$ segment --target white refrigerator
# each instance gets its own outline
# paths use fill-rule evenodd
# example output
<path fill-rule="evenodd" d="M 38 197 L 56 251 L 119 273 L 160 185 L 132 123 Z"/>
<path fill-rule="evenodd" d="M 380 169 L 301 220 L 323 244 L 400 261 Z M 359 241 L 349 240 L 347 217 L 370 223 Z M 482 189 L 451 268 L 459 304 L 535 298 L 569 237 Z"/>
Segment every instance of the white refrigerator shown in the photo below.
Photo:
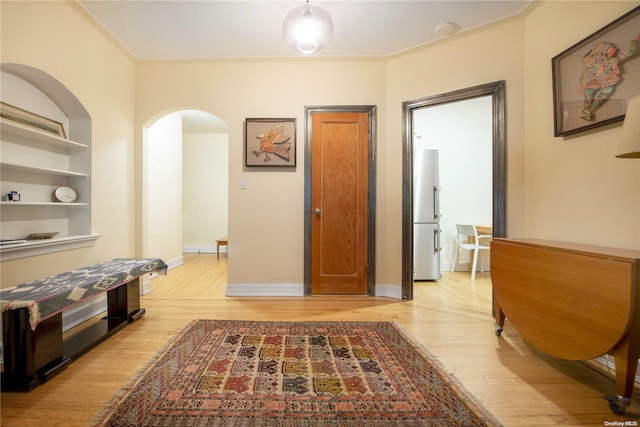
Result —
<path fill-rule="evenodd" d="M 441 264 L 440 225 L 440 214 L 439 201 L 440 197 L 439 176 L 439 161 L 438 150 L 421 150 L 414 152 L 413 167 L 413 254 L 414 280 L 439 280 L 442 276 Z"/>

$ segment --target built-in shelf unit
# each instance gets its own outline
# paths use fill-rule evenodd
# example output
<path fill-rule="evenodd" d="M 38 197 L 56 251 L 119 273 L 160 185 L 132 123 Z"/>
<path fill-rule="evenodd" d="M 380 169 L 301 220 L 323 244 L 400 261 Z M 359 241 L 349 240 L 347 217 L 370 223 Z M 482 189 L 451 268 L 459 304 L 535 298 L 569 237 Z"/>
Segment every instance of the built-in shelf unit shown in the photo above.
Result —
<path fill-rule="evenodd" d="M 0 236 L 3 241 L 14 240 L 20 243 L 4 242 L 0 247 L 0 256 L 2 261 L 71 249 L 91 245 L 99 235 L 92 232 L 91 219 L 91 123 L 88 113 L 73 94 L 57 80 L 42 71 L 20 64 L 1 64 L 2 77 L 2 102 L 61 123 L 65 131 L 62 136 L 5 118 L 0 118 L 1 144 L 0 169 L 1 213 Z M 77 199 L 71 203 L 58 202 L 54 196 L 55 189 L 62 186 L 69 186 L 77 192 Z M 40 240 L 29 240 L 28 236 L 37 233 L 58 233 L 53 238 Z M 13 190 L 20 194 L 20 201 L 11 201 L 6 195 Z"/>

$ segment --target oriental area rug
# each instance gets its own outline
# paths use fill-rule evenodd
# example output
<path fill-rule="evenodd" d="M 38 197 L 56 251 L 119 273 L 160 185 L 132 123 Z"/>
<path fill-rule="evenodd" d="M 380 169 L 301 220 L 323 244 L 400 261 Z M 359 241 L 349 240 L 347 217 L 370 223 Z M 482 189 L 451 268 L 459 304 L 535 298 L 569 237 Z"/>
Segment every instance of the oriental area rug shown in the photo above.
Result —
<path fill-rule="evenodd" d="M 454 378 L 446 374 L 437 360 L 392 322 L 274 322 L 199 320 L 193 322 L 173 338 L 112 400 L 96 417 L 95 426 L 205 426 L 292 427 L 465 426 L 496 426 L 500 425 Z"/>

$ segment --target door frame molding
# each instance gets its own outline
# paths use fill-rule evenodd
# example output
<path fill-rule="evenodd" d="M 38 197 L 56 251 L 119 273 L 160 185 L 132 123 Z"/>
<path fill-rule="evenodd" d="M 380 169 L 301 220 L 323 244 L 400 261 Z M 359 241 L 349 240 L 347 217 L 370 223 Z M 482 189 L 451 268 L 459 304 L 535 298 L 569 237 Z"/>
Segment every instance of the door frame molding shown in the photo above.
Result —
<path fill-rule="evenodd" d="M 415 100 L 403 102 L 402 166 L 403 170 L 402 185 L 402 296 L 403 300 L 413 300 L 413 233 L 412 228 L 413 196 L 413 143 L 412 139 L 413 129 L 413 110 L 421 108 L 489 95 L 492 97 L 493 155 L 493 210 L 492 214 L 493 224 L 493 237 L 506 237 L 506 173 L 507 169 L 506 136 L 506 106 L 505 81 L 503 80 L 445 93 L 439 94 Z"/>
<path fill-rule="evenodd" d="M 373 105 L 348 105 L 346 106 L 305 106 L 304 187 L 304 296 L 311 296 L 311 263 L 312 257 L 311 250 L 312 208 L 311 204 L 312 198 L 311 190 L 312 176 L 312 114 L 317 113 L 329 112 L 336 113 L 368 113 L 368 164 L 367 219 L 368 223 L 367 228 L 367 257 L 368 261 L 367 276 L 367 296 L 375 296 L 375 259 L 376 225 L 376 151 L 377 143 L 376 139 L 377 131 L 376 113 L 377 107 Z"/>

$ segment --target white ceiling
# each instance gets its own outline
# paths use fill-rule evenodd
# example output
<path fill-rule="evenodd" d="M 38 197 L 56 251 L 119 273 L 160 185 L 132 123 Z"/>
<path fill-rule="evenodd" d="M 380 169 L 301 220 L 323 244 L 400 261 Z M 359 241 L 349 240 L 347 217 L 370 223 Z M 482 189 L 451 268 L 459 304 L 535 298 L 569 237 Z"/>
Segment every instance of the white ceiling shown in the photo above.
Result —
<path fill-rule="evenodd" d="M 139 60 L 170 60 L 215 58 L 286 57 L 303 55 L 292 51 L 284 44 L 282 36 L 282 20 L 289 10 L 304 2 L 283 0 L 239 0 L 233 1 L 211 0 L 77 0 L 80 4 L 128 50 Z M 444 37 L 435 30 L 440 23 L 453 23 L 459 31 L 464 31 L 520 13 L 532 1 L 528 0 L 386 0 L 311 0 L 327 10 L 333 18 L 334 33 L 330 45 L 313 56 L 362 56 L 385 57 Z"/>
<path fill-rule="evenodd" d="M 301 4 L 303 0 L 292 1 L 284 0 L 238 0 L 232 1 L 212 0 L 77 0 L 80 5 L 139 61 L 238 58 L 300 57 L 305 55 L 293 51 L 284 44 L 282 34 L 282 20 L 289 10 Z M 531 0 L 349 0 L 310 0 L 326 9 L 332 15 L 334 31 L 332 39 L 328 46 L 312 56 L 330 57 L 386 57 L 448 36 L 436 30 L 439 24 L 451 23 L 457 32 L 465 31 L 518 14 L 525 9 Z M 226 124 L 208 114 L 191 111 L 182 113 L 184 133 L 207 133 L 226 132 Z"/>

